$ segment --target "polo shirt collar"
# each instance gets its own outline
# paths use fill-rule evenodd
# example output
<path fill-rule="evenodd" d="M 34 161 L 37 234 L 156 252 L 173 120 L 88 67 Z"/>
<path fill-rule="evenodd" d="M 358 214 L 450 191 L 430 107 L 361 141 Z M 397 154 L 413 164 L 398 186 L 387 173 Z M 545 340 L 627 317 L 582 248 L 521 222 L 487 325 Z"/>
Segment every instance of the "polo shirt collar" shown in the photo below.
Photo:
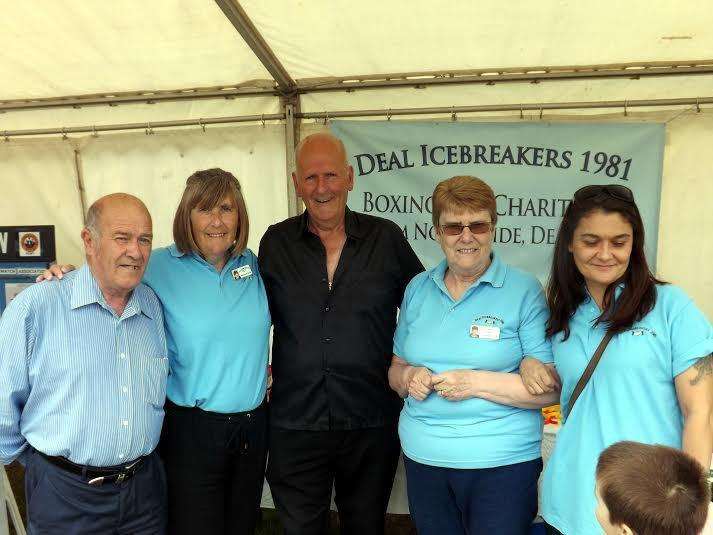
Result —
<path fill-rule="evenodd" d="M 494 287 L 499 288 L 503 286 L 507 271 L 507 264 L 501 261 L 495 253 L 491 253 L 491 264 L 483 275 L 470 287 L 466 293 L 470 292 L 473 288 L 482 283 L 487 283 Z M 448 295 L 449 294 L 445 285 L 444 279 L 447 268 L 447 262 L 445 258 L 432 270 L 431 277 L 437 286 Z"/>
<path fill-rule="evenodd" d="M 345 207 L 345 232 L 347 236 L 358 239 L 363 237 L 366 231 L 362 218 L 358 218 L 358 214 Z M 306 209 L 299 217 L 299 223 L 297 229 L 297 237 L 303 237 L 311 233 L 309 229 L 309 215 Z"/>
<path fill-rule="evenodd" d="M 177 246 L 174 244 L 169 245 L 168 250 L 171 256 L 177 258 L 183 257 L 187 255 L 187 253 L 184 253 L 178 250 Z M 231 257 L 226 263 L 226 267 L 236 262 L 242 260 L 246 252 L 244 251 L 236 257 Z M 208 265 L 208 262 L 204 259 L 198 254 L 191 252 L 191 256 L 197 261 Z"/>
<path fill-rule="evenodd" d="M 111 309 L 107 303 L 102 293 L 96 280 L 90 270 L 89 265 L 85 263 L 78 271 L 73 280 L 70 301 L 70 308 L 75 309 L 95 303 L 108 309 Z M 143 314 L 152 319 L 155 319 L 149 305 L 147 292 L 149 291 L 141 282 L 132 292 L 124 311 L 125 316 L 144 313 Z M 127 311 L 131 313 L 127 315 Z"/>

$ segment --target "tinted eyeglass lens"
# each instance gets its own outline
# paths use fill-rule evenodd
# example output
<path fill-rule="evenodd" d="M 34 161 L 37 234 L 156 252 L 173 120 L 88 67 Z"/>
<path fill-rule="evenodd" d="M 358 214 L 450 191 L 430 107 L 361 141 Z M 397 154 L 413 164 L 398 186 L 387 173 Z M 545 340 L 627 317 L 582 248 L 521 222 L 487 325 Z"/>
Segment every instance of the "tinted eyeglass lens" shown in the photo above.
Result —
<path fill-rule="evenodd" d="M 628 188 L 621 185 L 614 184 L 610 185 L 593 185 L 585 186 L 576 191 L 573 199 L 582 201 L 593 198 L 601 194 L 607 194 L 612 197 L 629 202 L 633 202 L 634 199 L 632 191 Z"/>
<path fill-rule="evenodd" d="M 475 222 L 465 226 L 458 224 L 452 224 L 442 225 L 442 227 L 444 234 L 452 236 L 459 235 L 462 233 L 464 228 L 469 228 L 470 232 L 474 234 L 482 234 L 487 233 L 490 229 L 490 222 Z"/>

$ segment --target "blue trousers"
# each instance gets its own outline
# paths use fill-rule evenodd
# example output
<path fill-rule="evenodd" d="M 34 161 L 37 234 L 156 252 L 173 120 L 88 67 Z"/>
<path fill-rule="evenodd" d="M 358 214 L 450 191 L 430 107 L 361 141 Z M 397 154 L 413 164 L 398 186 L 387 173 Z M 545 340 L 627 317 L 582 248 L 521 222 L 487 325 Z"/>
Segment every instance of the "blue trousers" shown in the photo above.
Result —
<path fill-rule="evenodd" d="M 28 535 L 164 535 L 166 531 L 166 484 L 162 464 L 156 453 L 151 454 L 133 477 L 119 484 L 110 482 L 97 486 L 87 484 L 86 479 L 53 465 L 34 450 L 26 459 L 25 486 L 28 522 Z"/>
<path fill-rule="evenodd" d="M 498 467 L 482 469 L 459 469 L 428 466 L 404 457 L 406 471 L 409 508 L 419 535 L 525 535 L 530 533 L 531 525 L 537 513 L 537 483 L 542 467 L 541 459 Z"/>

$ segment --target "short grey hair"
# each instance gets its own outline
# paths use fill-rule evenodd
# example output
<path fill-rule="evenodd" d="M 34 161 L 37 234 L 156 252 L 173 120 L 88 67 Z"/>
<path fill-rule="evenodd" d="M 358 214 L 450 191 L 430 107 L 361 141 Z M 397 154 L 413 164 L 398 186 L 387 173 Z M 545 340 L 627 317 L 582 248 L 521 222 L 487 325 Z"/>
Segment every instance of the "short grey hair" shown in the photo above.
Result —
<path fill-rule="evenodd" d="M 94 202 L 89 208 L 86 215 L 85 227 L 91 234 L 94 238 L 98 238 L 100 235 L 101 204 L 101 202 Z"/>

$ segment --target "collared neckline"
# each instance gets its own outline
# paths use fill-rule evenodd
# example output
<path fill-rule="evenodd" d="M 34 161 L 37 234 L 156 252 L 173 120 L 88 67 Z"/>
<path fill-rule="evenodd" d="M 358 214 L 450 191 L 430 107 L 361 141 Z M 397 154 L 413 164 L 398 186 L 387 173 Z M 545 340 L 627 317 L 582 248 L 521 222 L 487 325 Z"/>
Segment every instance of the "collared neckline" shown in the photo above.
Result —
<path fill-rule="evenodd" d="M 85 263 L 77 272 L 76 276 L 73 279 L 70 302 L 70 309 L 76 309 L 94 303 L 113 311 L 106 301 L 97 282 L 90 269 L 89 265 Z M 131 309 L 137 314 L 142 313 L 151 319 L 155 319 L 146 294 L 147 288 L 141 283 L 132 291 L 122 316 L 126 314 L 127 309 Z"/>
<path fill-rule="evenodd" d="M 203 264 L 209 267 L 212 267 L 207 261 L 198 254 L 193 251 L 190 252 L 190 254 L 179 251 L 175 243 L 168 246 L 169 253 L 172 257 L 179 258 L 190 255 L 190 257 Z M 234 263 L 240 260 L 245 258 L 247 248 L 238 255 L 234 257 L 232 256 L 227 260 L 225 265 L 221 271 L 221 274 L 229 266 Z"/>
<path fill-rule="evenodd" d="M 364 224 L 358 216 L 358 214 L 352 211 L 345 205 L 345 234 L 349 237 L 357 239 L 362 238 L 365 234 Z M 303 237 L 313 233 L 309 230 L 309 215 L 306 209 L 299 217 L 299 223 L 297 227 L 297 237 Z"/>

